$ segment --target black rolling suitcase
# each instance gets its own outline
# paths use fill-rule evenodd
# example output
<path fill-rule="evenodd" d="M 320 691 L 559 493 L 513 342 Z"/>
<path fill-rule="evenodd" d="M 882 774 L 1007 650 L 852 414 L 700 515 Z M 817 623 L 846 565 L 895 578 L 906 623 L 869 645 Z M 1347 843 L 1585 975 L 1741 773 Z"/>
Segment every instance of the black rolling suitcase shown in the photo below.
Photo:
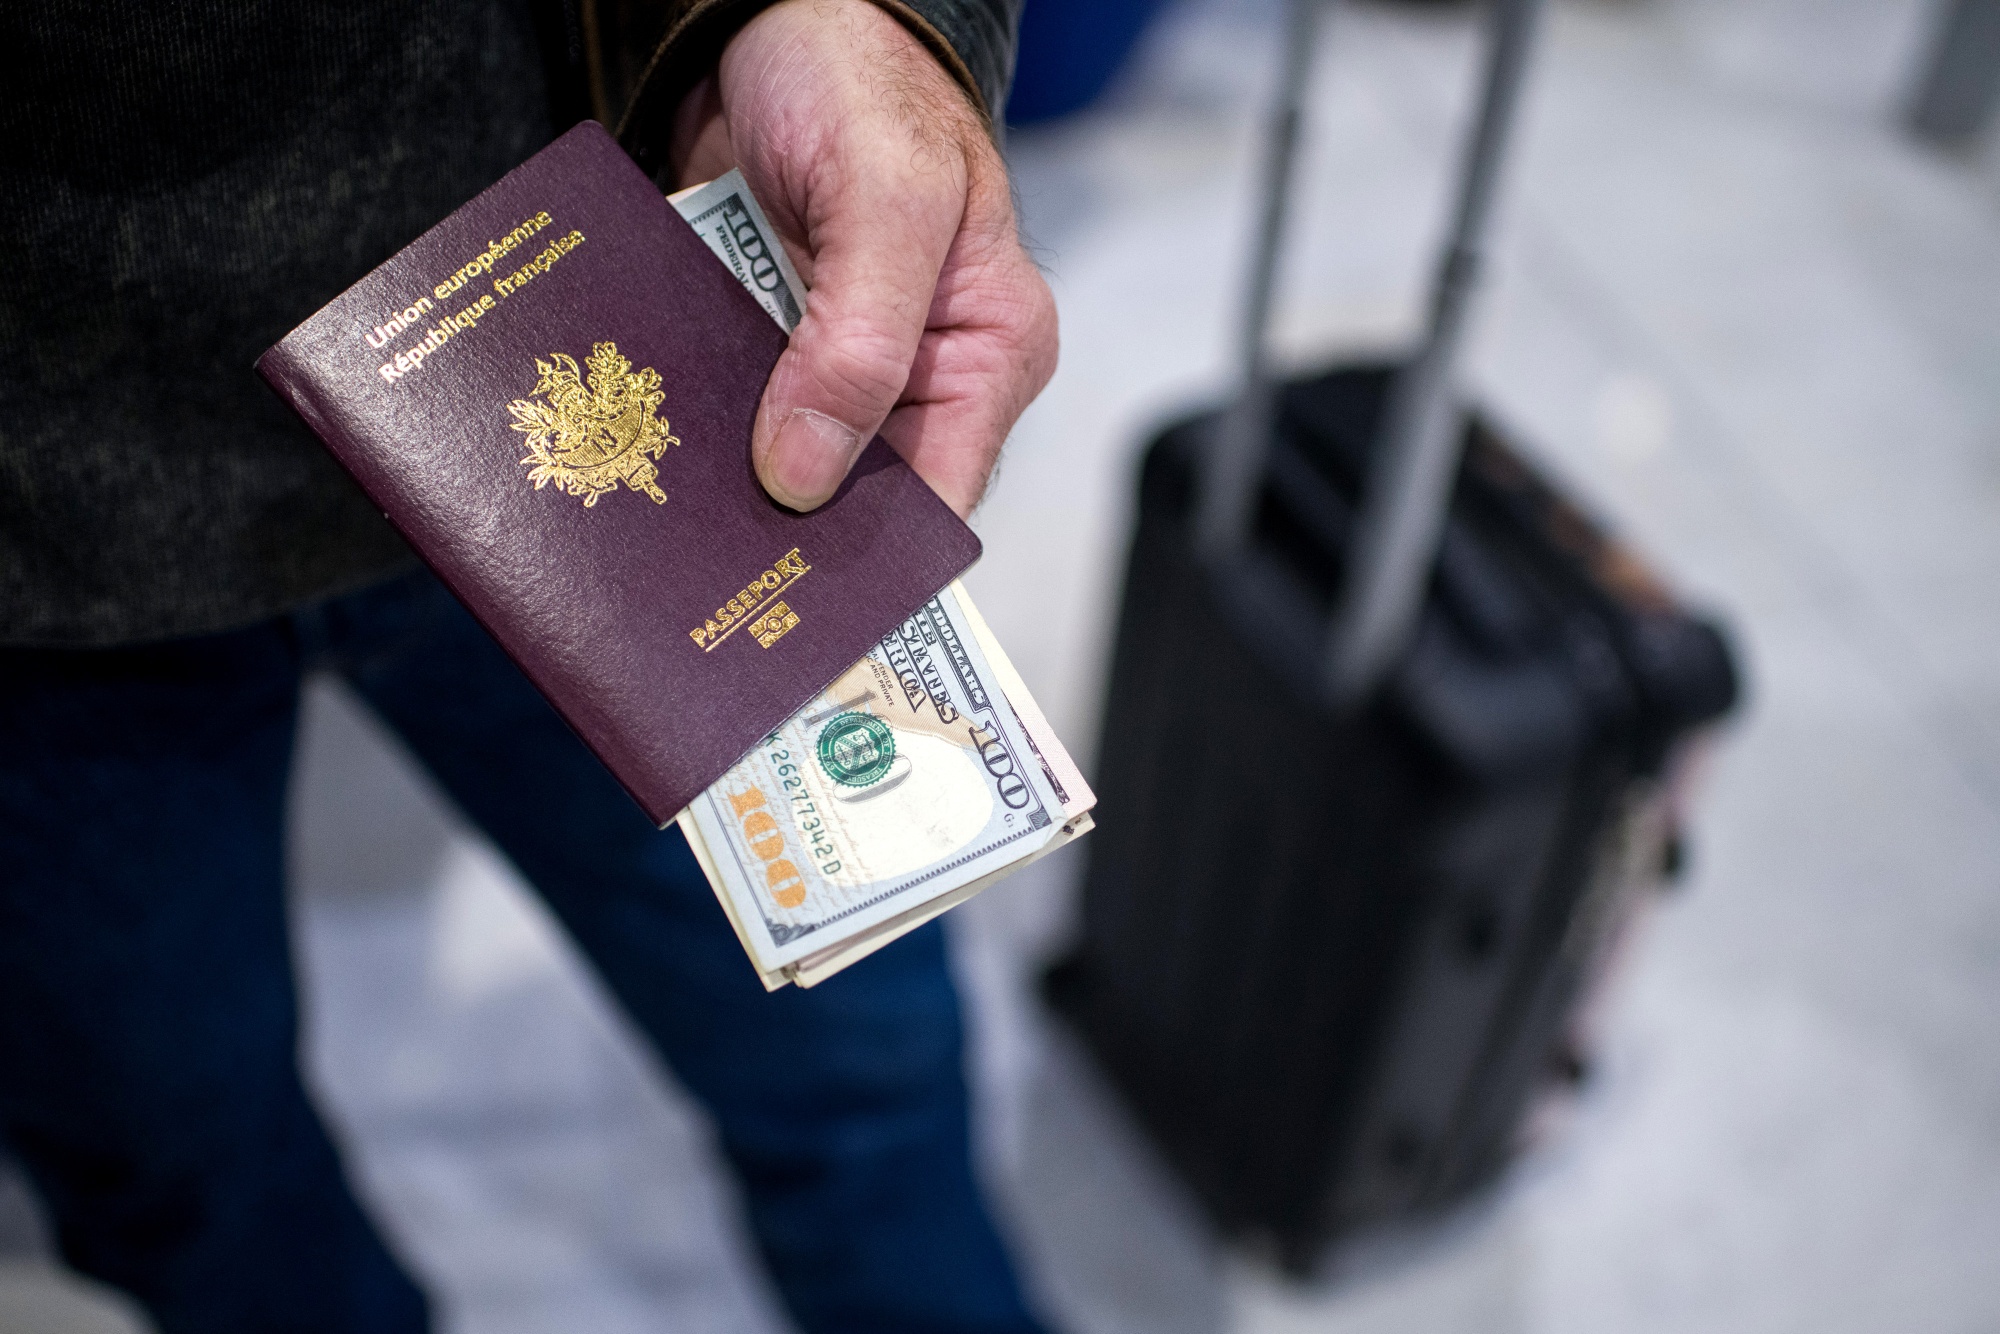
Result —
<path fill-rule="evenodd" d="M 1294 1270 L 1319 1267 L 1334 1242 L 1444 1208 L 1492 1180 L 1515 1153 L 1544 1094 L 1579 1071 L 1579 1017 L 1624 922 L 1677 862 L 1680 783 L 1704 726 L 1732 706 L 1737 676 L 1719 631 L 1683 611 L 1638 560 L 1557 494 L 1487 421 L 1459 409 L 1449 391 L 1453 351 L 1537 0 L 1496 0 L 1486 91 L 1425 347 L 1404 365 L 1351 366 L 1273 387 L 1261 369 L 1262 331 L 1313 17 L 1309 0 L 1298 0 L 1271 163 L 1269 209 L 1250 301 L 1248 391 L 1234 408 L 1174 424 L 1147 451 L 1099 755 L 1099 831 L 1091 843 L 1079 944 L 1047 977 L 1049 999 L 1078 1029 L 1152 1136 L 1227 1232 L 1265 1239 Z"/>

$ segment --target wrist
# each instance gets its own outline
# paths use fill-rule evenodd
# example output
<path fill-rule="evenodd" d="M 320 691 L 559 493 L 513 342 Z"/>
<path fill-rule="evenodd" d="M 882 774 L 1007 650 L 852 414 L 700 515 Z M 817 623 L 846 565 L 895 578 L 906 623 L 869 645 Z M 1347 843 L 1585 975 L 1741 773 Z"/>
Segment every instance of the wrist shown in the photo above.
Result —
<path fill-rule="evenodd" d="M 685 159 L 690 124 L 699 117 L 702 98 L 713 95 L 714 77 L 727 47 L 766 11 L 788 0 L 691 0 L 670 19 L 665 35 L 637 80 L 614 132 L 638 164 L 657 180 L 672 184 L 678 162 Z M 855 0 L 892 17 L 954 84 L 987 134 L 995 129 L 987 97 L 966 58 L 937 26 L 906 0 Z"/>
<path fill-rule="evenodd" d="M 992 133 L 995 123 L 994 110 L 964 55 L 932 21 L 906 0 L 867 0 L 895 18 L 952 78 L 969 102 L 988 133 Z"/>

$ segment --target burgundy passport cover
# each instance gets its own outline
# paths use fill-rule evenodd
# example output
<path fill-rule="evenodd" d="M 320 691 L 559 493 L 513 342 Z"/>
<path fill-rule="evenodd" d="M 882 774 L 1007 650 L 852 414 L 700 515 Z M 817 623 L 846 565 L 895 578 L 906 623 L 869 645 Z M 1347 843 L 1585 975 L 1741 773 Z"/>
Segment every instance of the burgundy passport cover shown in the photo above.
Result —
<path fill-rule="evenodd" d="M 771 502 L 755 478 L 748 453 L 753 415 L 786 337 L 602 128 L 588 121 L 562 136 L 336 298 L 259 358 L 258 372 L 284 397 L 658 824 L 669 820 L 760 740 L 978 557 L 978 539 L 879 438 L 870 443 L 843 489 L 821 510 L 799 515 Z"/>

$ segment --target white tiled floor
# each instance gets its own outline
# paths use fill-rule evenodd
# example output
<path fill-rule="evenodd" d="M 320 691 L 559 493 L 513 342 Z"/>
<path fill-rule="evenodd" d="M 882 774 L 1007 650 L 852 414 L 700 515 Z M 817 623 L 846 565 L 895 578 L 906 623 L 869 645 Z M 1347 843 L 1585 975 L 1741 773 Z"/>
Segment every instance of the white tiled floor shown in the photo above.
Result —
<path fill-rule="evenodd" d="M 2000 153 L 1958 159 L 1906 144 L 1891 116 L 1925 19 L 1918 0 L 1563 0 L 1553 11 L 1509 192 L 1495 285 L 1478 324 L 1469 382 L 1571 485 L 1741 629 L 1753 690 L 1700 808 L 1693 882 L 1661 915 L 1612 1014 L 1603 1066 L 1572 1135 L 1526 1168 L 1492 1209 L 1398 1265 L 1335 1290 L 1298 1290 L 1219 1250 L 1079 1055 L 1026 998 L 1028 968 L 1061 938 L 1074 866 L 1055 858 L 955 914 L 956 941 L 975 1008 L 982 1133 L 998 1190 L 1039 1294 L 1079 1334 L 1599 1333 L 2000 1330 L 2000 598 Z M 785 1328 L 744 1251 L 698 1115 L 634 1043 L 503 866 L 456 831 L 342 696 L 316 694 L 299 795 L 300 932 L 313 1013 L 313 1069 L 371 1195 L 464 1334 L 554 1329 L 776 1331 Z M 989 552 L 972 585 L 1061 732 L 1090 749 L 1136 449 L 1148 427 L 1227 384 L 1252 130 L 1271 64 L 1271 0 L 1187 0 L 1171 11 L 1111 106 L 1012 143 L 1025 213 L 1064 311 L 1065 365 L 1022 424 L 980 524 Z M 1300 361 L 1391 344 L 1411 333 L 1467 88 L 1473 28 L 1460 7 L 1353 5 L 1327 33 L 1279 343 Z M 59 1320 L 19 1263 L 0 1272 L 0 1330 L 117 1329 Z M 0 1252 L 19 1210 L 0 1181 Z"/>

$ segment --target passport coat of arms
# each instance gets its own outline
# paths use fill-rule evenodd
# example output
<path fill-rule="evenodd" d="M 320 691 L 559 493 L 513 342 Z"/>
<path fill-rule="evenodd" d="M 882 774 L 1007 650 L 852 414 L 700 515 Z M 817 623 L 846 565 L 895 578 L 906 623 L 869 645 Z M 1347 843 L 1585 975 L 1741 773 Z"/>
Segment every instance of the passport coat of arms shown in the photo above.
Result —
<path fill-rule="evenodd" d="M 653 461 L 679 442 L 658 410 L 665 398 L 660 375 L 650 367 L 636 371 L 611 341 L 597 342 L 580 370 L 574 358 L 559 352 L 535 363 L 539 377 L 530 396 L 508 403 L 514 430 L 525 433 L 530 453 L 519 462 L 532 466 L 527 477 L 538 490 L 552 483 L 558 491 L 582 498 L 587 508 L 623 484 L 661 504 L 666 501 Z"/>

